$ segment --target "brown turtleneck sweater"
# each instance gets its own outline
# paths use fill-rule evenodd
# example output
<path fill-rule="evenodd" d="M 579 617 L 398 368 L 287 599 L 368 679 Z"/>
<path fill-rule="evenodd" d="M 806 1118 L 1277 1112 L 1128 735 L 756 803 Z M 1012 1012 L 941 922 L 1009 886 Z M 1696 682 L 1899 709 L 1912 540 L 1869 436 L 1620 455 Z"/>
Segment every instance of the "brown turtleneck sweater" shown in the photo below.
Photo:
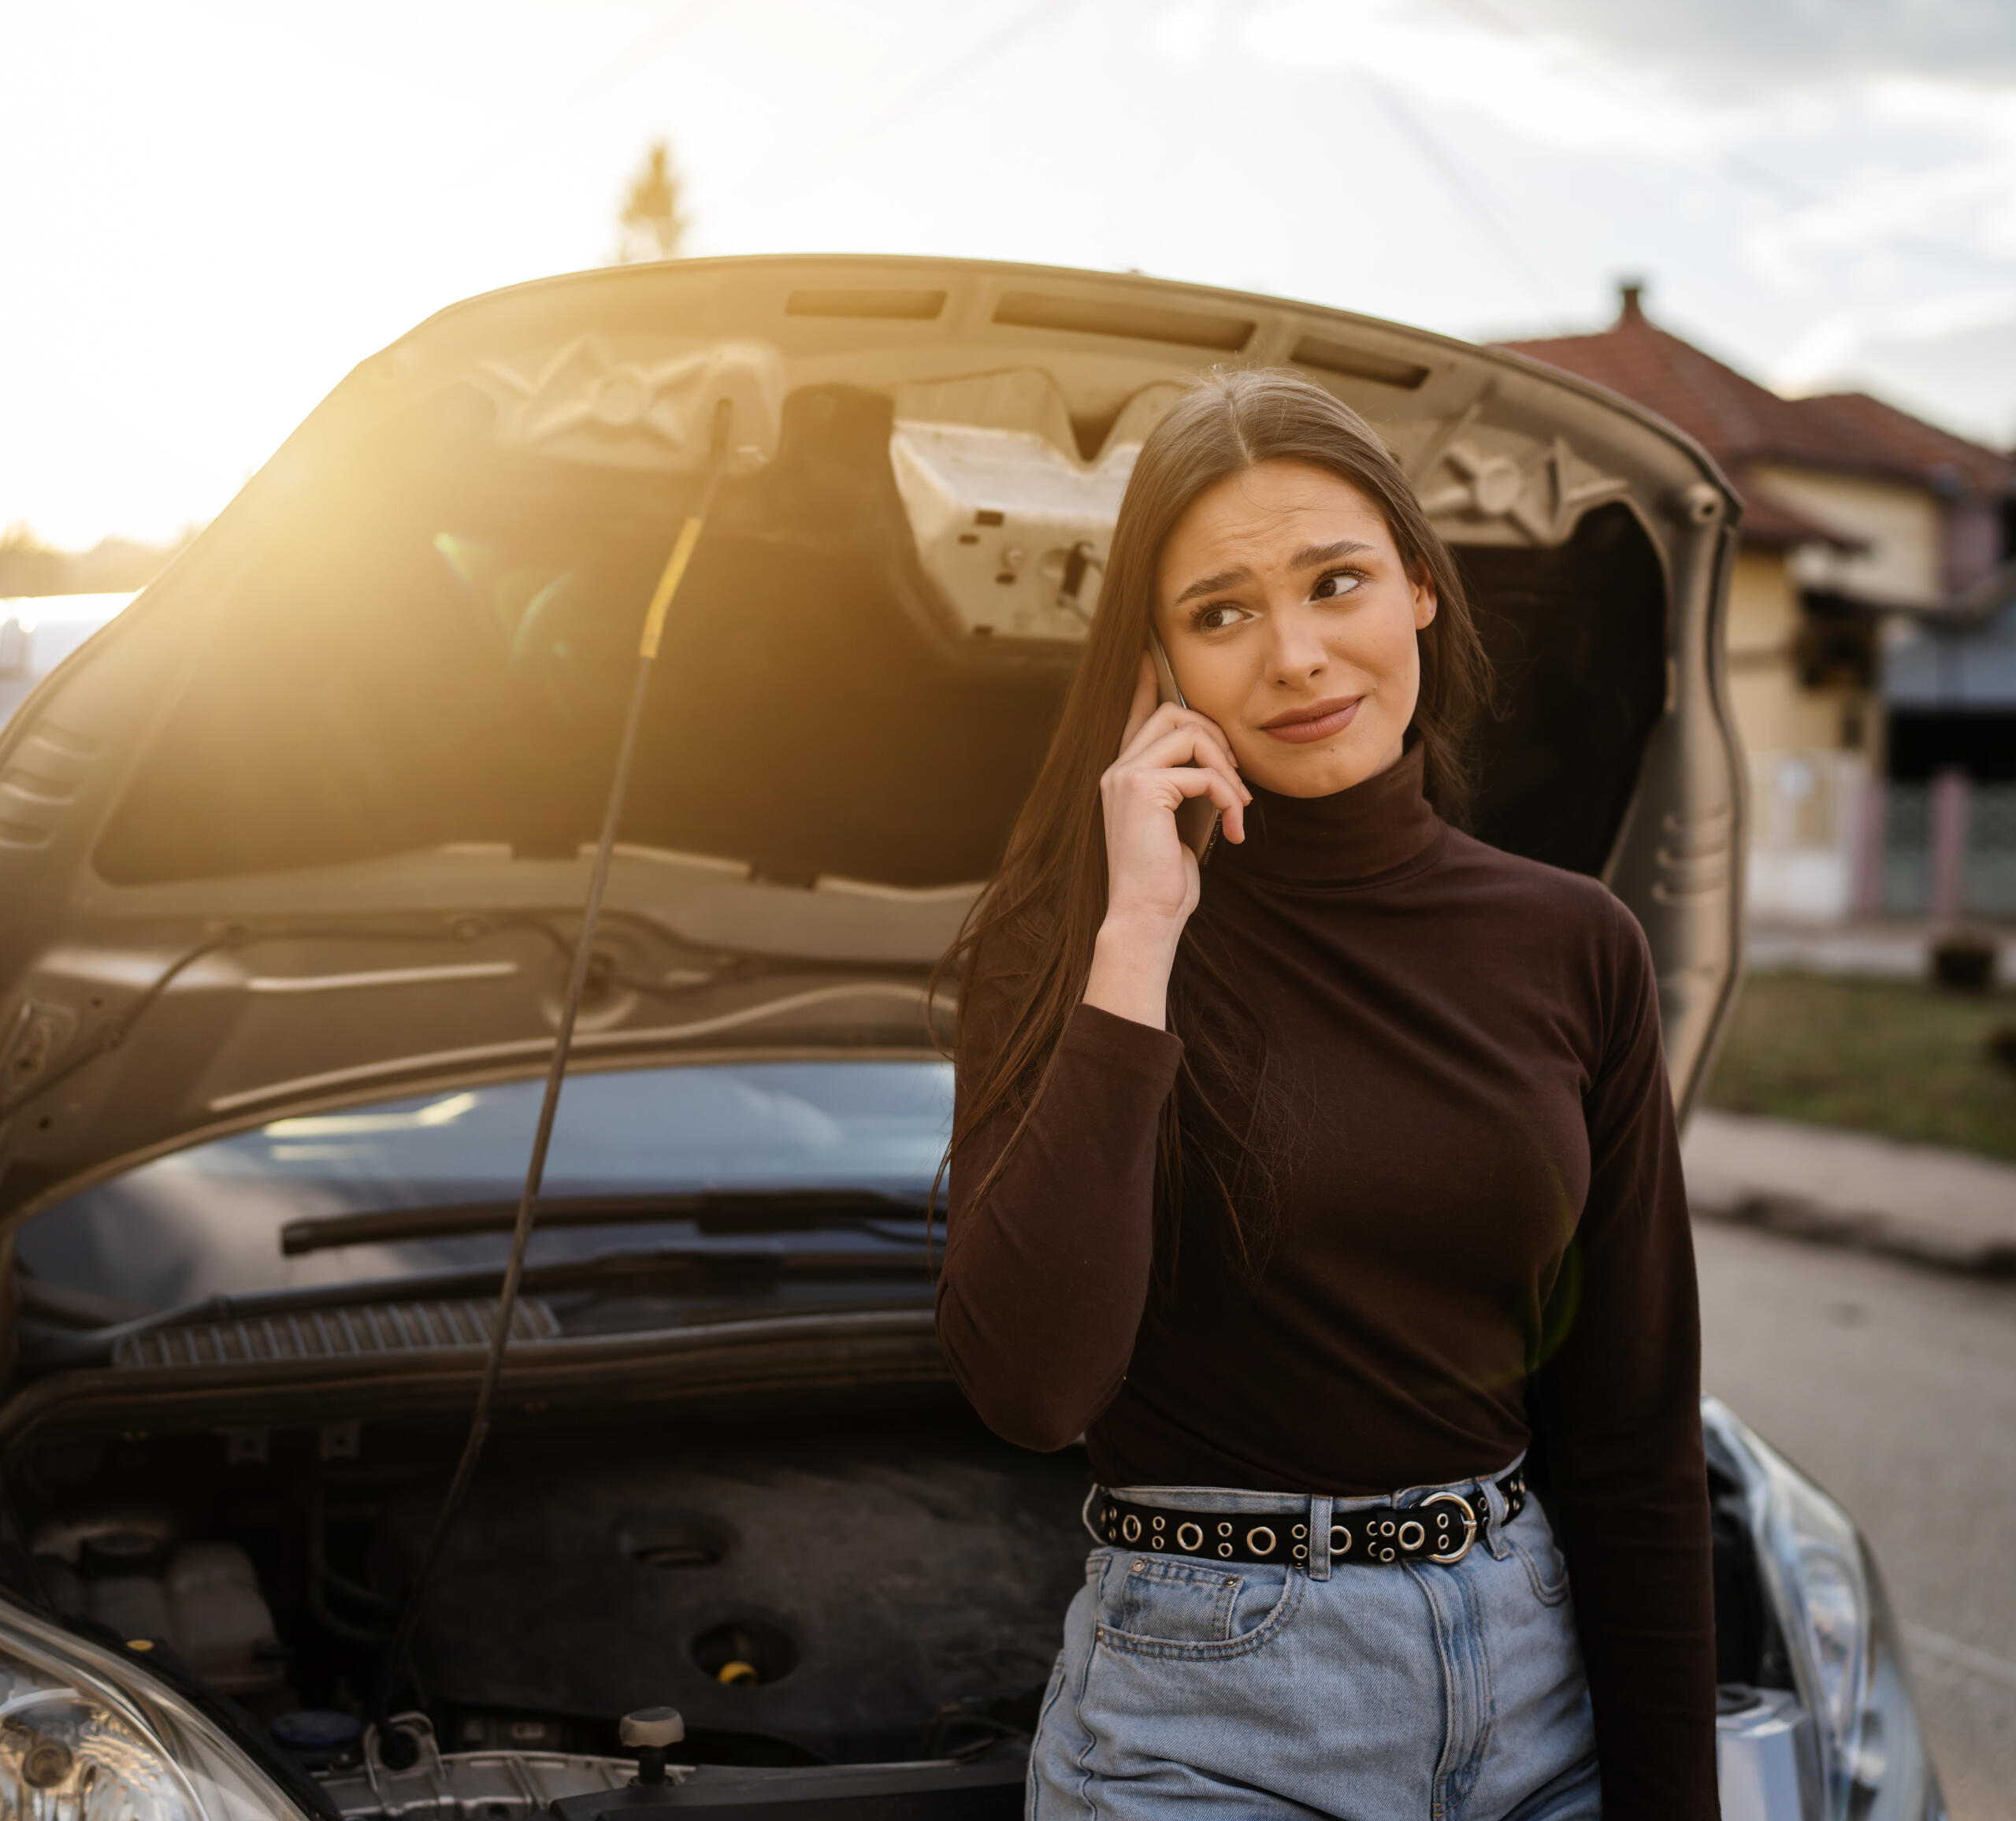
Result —
<path fill-rule="evenodd" d="M 1418 748 L 1383 775 L 1329 798 L 1298 800 L 1256 790 L 1245 844 L 1217 844 L 1189 939 L 1221 940 L 1238 958 L 1239 992 L 1263 1029 L 1290 1130 L 1276 1239 L 1257 1284 L 1231 1263 L 1223 1212 L 1188 1197 L 1173 1275 L 1155 1273 L 1152 1212 L 1157 1122 L 1183 1051 L 1177 1037 L 1083 1005 L 1071 1017 L 1044 1093 L 984 1202 L 971 1199 L 1015 1123 L 999 1117 L 956 1157 L 938 1330 L 953 1372 L 982 1417 L 1008 1440 L 1053 1450 L 1084 1432 L 1094 1476 L 1105 1485 L 1190 1484 L 1360 1496 L 1500 1471 L 1540 1431 L 1552 1479 L 1548 1509 L 1569 1566 L 1595 1708 L 1606 1812 L 1642 1821 L 1717 1815 L 1709 1522 L 1699 1411 L 1698 1309 L 1691 1239 L 1650 954 L 1635 919 L 1598 882 L 1502 853 L 1446 827 L 1425 803 Z M 982 954 L 961 1025 L 960 1076 L 1000 1031 L 1005 959 Z"/>

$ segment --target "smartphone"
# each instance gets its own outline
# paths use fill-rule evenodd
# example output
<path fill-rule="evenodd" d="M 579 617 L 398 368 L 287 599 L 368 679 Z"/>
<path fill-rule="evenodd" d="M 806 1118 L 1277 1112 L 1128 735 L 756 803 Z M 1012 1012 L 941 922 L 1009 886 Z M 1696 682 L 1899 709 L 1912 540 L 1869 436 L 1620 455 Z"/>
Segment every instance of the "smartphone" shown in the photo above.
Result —
<path fill-rule="evenodd" d="M 1207 862 L 1217 837 L 1220 819 L 1220 810 L 1208 796 L 1186 799 L 1175 812 L 1179 836 L 1194 854 L 1201 867 Z M 1158 634 L 1151 629 L 1149 634 L 1149 648 L 1157 677 L 1159 702 L 1189 707 L 1176 680 Z"/>

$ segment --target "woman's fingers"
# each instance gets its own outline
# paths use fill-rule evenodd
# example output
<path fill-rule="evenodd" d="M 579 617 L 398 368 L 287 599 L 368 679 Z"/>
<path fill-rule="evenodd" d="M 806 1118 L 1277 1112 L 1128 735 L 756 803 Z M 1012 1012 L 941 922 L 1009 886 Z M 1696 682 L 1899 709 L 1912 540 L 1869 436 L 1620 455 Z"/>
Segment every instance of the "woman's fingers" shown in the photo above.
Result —
<path fill-rule="evenodd" d="M 1138 727 L 1131 723 L 1131 736 L 1123 742 L 1116 762 L 1124 765 L 1145 762 L 1148 752 L 1171 735 L 1186 730 L 1209 744 L 1227 769 L 1236 773 L 1238 766 L 1228 740 L 1215 722 L 1194 710 L 1165 703 L 1157 708 Z"/>
<path fill-rule="evenodd" d="M 1250 795 L 1235 777 L 1209 764 L 1178 762 L 1164 766 L 1116 768 L 1108 776 L 1108 793 L 1121 804 L 1135 803 L 1157 817 L 1171 815 L 1184 800 L 1207 796 L 1223 816 L 1224 833 L 1234 843 L 1244 840 L 1243 811 Z M 1131 812 L 1123 809 L 1123 819 L 1127 819 Z"/>
<path fill-rule="evenodd" d="M 1244 810 L 1253 795 L 1238 776 L 1236 758 L 1222 729 L 1207 717 L 1172 703 L 1157 703 L 1157 676 L 1152 660 L 1144 654 L 1119 755 L 1103 777 L 1108 862 L 1109 908 L 1124 904 L 1182 920 L 1195 904 L 1198 882 L 1196 859 L 1184 848 L 1175 815 L 1186 801 L 1207 798 L 1218 813 L 1225 836 L 1234 844 L 1244 840 Z"/>
<path fill-rule="evenodd" d="M 1222 810 L 1234 805 L 1238 813 L 1230 814 L 1224 826 L 1227 838 L 1235 842 L 1243 840 L 1243 806 L 1252 800 L 1252 793 L 1238 774 L 1223 746 L 1208 736 L 1208 723 L 1201 729 L 1187 723 L 1173 727 L 1160 736 L 1138 743 L 1135 752 L 1114 769 L 1116 773 L 1149 775 L 1186 769 L 1220 780 L 1224 786 L 1224 797 L 1212 795 Z M 1186 795 L 1203 795 L 1201 789 L 1191 789 Z"/>
<path fill-rule="evenodd" d="M 1119 754 L 1124 756 L 1157 707 L 1158 691 L 1157 682 L 1153 660 L 1145 650 L 1141 657 L 1136 684 L 1126 725 L 1119 747 Z"/>
<path fill-rule="evenodd" d="M 1133 740 L 1121 746 L 1121 758 L 1126 760 L 1150 740 L 1157 740 L 1175 728 L 1190 728 L 1212 744 L 1226 758 L 1226 763 L 1238 769 L 1238 760 L 1232 756 L 1232 746 L 1218 723 L 1193 708 L 1181 708 L 1174 702 L 1164 702 L 1133 731 Z"/>
<path fill-rule="evenodd" d="M 1173 768 L 1160 775 L 1174 783 L 1186 799 L 1207 795 L 1221 814 L 1223 831 L 1227 840 L 1237 844 L 1244 840 L 1243 810 L 1250 794 L 1217 770 L 1197 766 Z"/>
<path fill-rule="evenodd" d="M 1185 723 L 1138 741 L 1134 751 L 1122 762 L 1125 766 L 1158 768 L 1189 763 L 1215 766 L 1232 779 L 1243 794 L 1249 795 L 1239 775 L 1235 761 L 1221 737 L 1216 737 L 1208 722 L 1201 726 Z"/>

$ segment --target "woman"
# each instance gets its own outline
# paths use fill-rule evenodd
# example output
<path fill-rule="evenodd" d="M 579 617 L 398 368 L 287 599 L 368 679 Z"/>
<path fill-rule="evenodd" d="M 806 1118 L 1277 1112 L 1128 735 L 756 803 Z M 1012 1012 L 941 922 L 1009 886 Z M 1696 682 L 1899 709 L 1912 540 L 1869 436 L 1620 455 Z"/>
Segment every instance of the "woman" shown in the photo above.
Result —
<path fill-rule="evenodd" d="M 1698 1400 L 1698 1315 L 1688 1228 L 1649 954 L 1635 920 L 1595 881 L 1506 855 L 1463 835 L 1465 737 L 1486 673 L 1455 566 L 1375 434 L 1326 391 L 1289 374 L 1246 372 L 1208 378 L 1179 401 L 1144 445 L 1121 509 L 1099 613 L 1055 742 L 997 878 L 950 958 L 963 981 L 950 1224 L 937 1319 L 952 1370 L 986 1421 L 1008 1440 L 1047 1450 L 1084 1435 L 1097 1482 L 1086 1510 L 1096 1539 L 1031 1754 L 1030 1814 L 1148 1818 L 1212 1807 L 1229 1815 L 1712 1820 L 1716 1812 L 1709 1525 Z M 1206 798 L 1223 827 L 1201 869 L 1176 812 Z M 1549 1471 L 1544 1511 L 1521 1471 L 1535 1443 Z M 1157 701 L 1156 639 L 1186 703 Z"/>

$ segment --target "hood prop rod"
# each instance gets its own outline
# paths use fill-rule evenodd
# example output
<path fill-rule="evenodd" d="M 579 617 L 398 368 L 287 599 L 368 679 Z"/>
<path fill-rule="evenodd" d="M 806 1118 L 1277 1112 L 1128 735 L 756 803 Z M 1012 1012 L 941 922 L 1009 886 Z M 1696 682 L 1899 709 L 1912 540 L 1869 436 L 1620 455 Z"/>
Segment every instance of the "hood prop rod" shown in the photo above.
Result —
<path fill-rule="evenodd" d="M 419 1749 L 411 1734 L 392 1725 L 390 1717 L 424 1611 L 433 1576 L 485 1445 L 536 1215 L 547 1158 L 589 966 L 646 698 L 668 614 L 704 528 L 729 456 L 732 403 L 724 397 L 715 405 L 708 466 L 700 492 L 682 527 L 652 598 L 640 640 L 636 675 L 605 810 L 500 1292 L 495 1324 L 470 1427 L 456 1468 L 411 1582 L 386 1653 L 372 1704 L 380 1757 L 390 1769 L 405 1769 L 418 1760 Z"/>

